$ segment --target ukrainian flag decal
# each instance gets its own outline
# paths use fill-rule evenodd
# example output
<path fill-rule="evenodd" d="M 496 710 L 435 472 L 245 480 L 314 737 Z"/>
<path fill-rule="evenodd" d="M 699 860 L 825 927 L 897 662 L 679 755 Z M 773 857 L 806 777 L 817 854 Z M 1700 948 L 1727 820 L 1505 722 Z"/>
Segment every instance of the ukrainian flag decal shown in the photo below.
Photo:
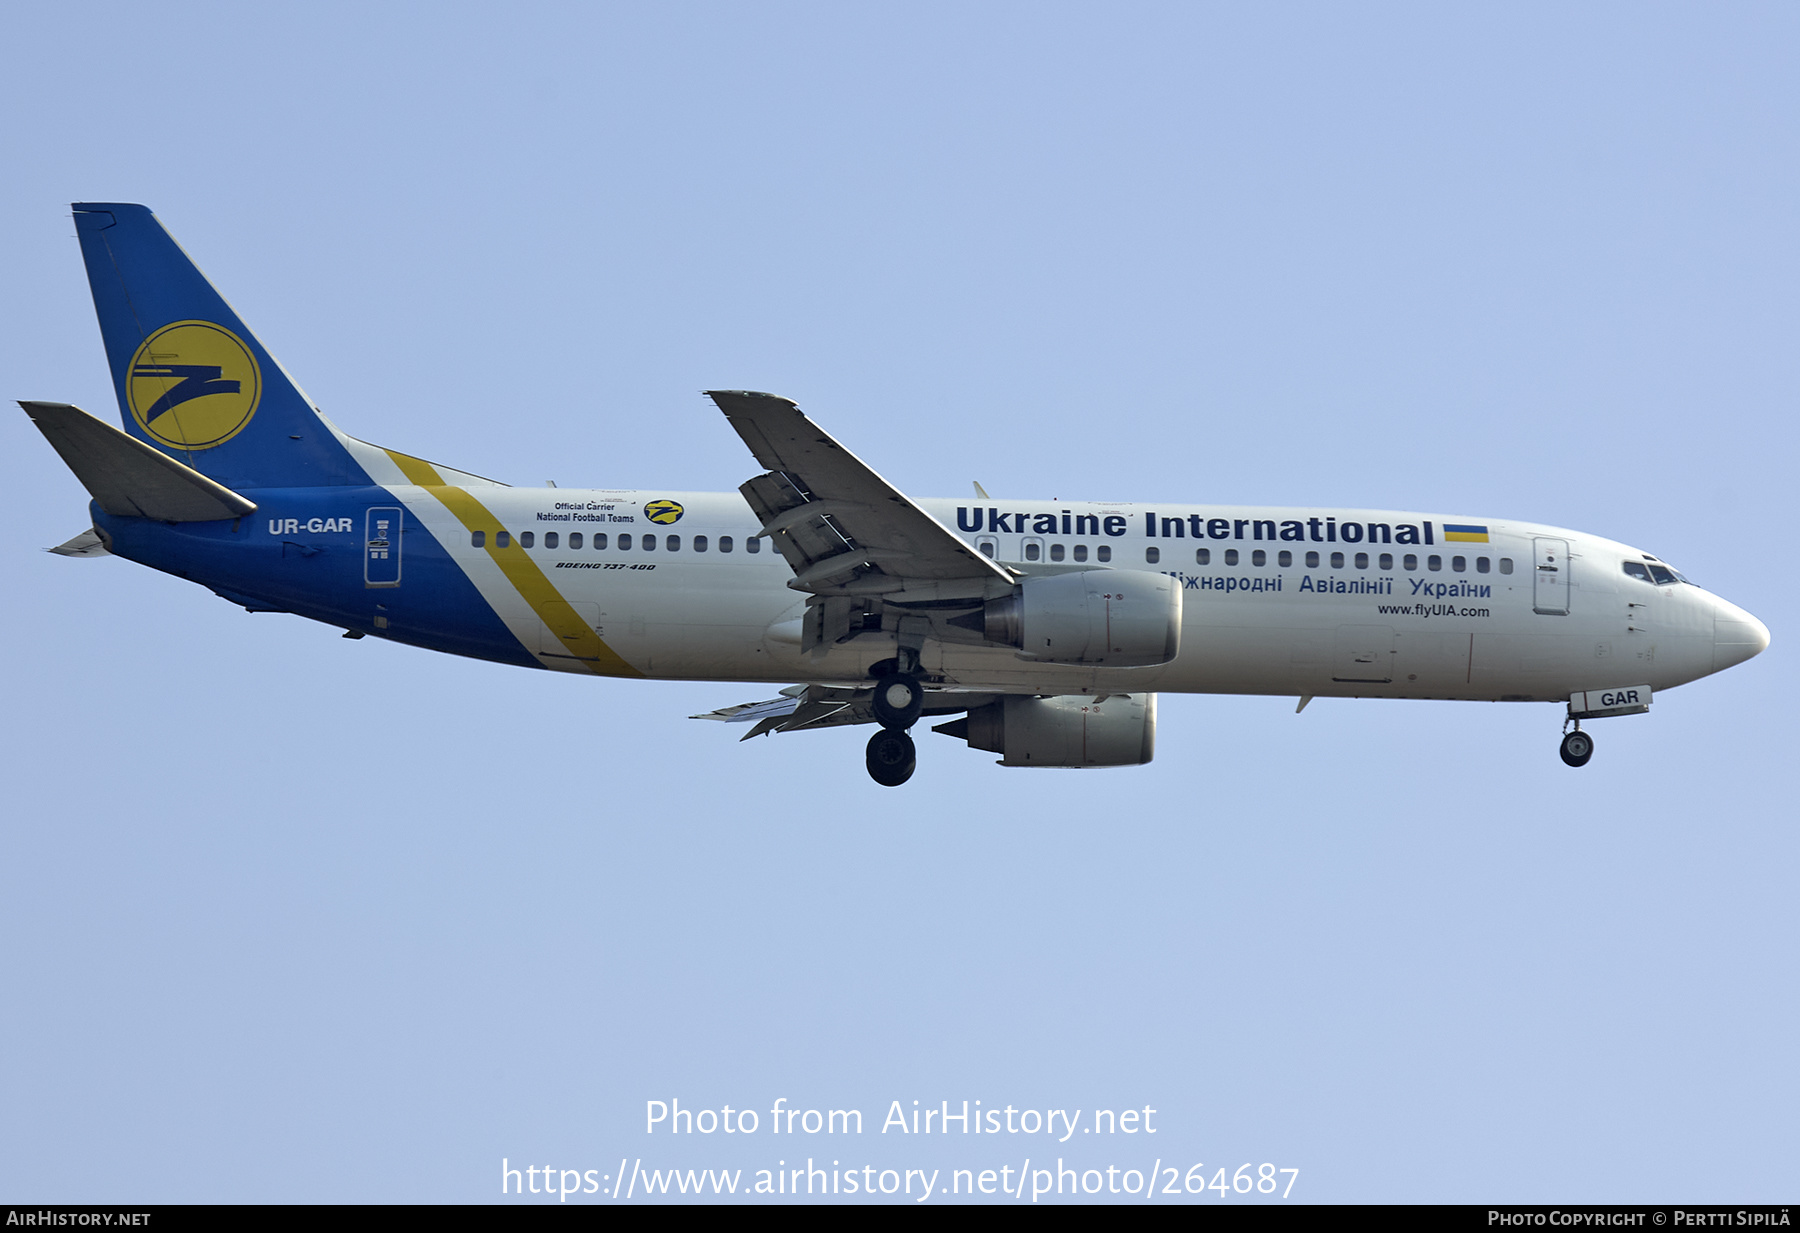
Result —
<path fill-rule="evenodd" d="M 1443 537 L 1446 542 L 1489 543 L 1489 537 L 1487 525 L 1450 524 L 1446 523 L 1443 527 Z"/>

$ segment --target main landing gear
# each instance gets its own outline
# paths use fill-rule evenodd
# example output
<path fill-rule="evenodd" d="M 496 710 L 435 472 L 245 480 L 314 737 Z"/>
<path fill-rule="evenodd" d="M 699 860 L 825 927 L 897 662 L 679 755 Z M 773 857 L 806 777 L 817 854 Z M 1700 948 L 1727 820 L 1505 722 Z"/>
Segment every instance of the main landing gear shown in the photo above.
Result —
<path fill-rule="evenodd" d="M 880 727 L 867 743 L 866 766 L 871 778 L 883 786 L 896 787 L 906 783 L 916 768 L 916 748 L 907 730 L 921 717 L 924 699 L 923 686 L 916 675 L 897 660 L 895 668 L 877 679 L 872 702 L 875 717 Z"/>
<path fill-rule="evenodd" d="M 881 786 L 894 787 L 902 785 L 912 776 L 916 766 L 916 753 L 914 742 L 905 730 L 879 728 L 871 738 L 866 748 L 866 767 L 871 777 Z"/>
<path fill-rule="evenodd" d="M 1566 765 L 1577 768 L 1586 765 L 1592 756 L 1594 749 L 1594 739 L 1577 725 L 1574 729 L 1565 733 L 1562 739 L 1560 749 L 1560 757 Z"/>

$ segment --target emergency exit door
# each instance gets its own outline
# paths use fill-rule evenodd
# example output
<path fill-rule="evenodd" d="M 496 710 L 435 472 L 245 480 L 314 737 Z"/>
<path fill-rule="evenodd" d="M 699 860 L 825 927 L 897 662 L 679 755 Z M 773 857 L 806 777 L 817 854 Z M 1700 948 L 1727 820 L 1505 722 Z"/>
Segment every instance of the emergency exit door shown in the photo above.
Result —
<path fill-rule="evenodd" d="M 1568 542 L 1560 539 L 1538 538 L 1534 540 L 1534 612 L 1545 615 L 1567 615 L 1569 611 L 1569 577 Z"/>

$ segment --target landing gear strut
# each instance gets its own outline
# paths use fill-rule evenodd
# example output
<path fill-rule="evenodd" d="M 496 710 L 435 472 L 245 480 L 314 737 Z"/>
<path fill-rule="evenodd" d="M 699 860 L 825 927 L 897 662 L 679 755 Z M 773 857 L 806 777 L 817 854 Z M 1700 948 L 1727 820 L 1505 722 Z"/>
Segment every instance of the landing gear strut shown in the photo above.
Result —
<path fill-rule="evenodd" d="M 905 730 L 883 727 L 875 732 L 868 743 L 866 753 L 866 767 L 871 777 L 881 786 L 894 787 L 902 785 L 912 776 L 916 765 L 916 753 L 914 743 Z"/>
<path fill-rule="evenodd" d="M 1582 767 L 1591 759 L 1594 749 L 1594 742 L 1592 737 L 1577 726 L 1571 731 L 1566 732 L 1561 741 L 1560 756 L 1563 762 L 1570 767 Z"/>

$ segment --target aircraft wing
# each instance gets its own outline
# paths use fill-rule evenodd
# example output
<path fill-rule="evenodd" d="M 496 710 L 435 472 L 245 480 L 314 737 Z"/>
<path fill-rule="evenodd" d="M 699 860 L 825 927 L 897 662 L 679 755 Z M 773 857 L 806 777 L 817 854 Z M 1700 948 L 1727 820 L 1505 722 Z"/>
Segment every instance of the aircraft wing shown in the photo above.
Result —
<path fill-rule="evenodd" d="M 790 686 L 776 699 L 730 706 L 689 718 L 734 723 L 757 721 L 739 742 L 761 735 L 877 722 L 873 710 L 871 688 L 847 688 L 814 684 Z M 961 713 L 997 700 L 997 694 L 945 689 L 927 690 L 922 715 L 933 716 Z"/>
<path fill-rule="evenodd" d="M 791 400 L 764 393 L 741 391 L 708 391 L 767 472 L 739 487 L 769 536 L 796 572 L 790 588 L 822 595 L 880 595 L 922 584 L 955 583 L 1011 588 L 1014 579 L 1006 570 L 968 547 L 944 525 L 904 495 L 802 413 Z"/>

